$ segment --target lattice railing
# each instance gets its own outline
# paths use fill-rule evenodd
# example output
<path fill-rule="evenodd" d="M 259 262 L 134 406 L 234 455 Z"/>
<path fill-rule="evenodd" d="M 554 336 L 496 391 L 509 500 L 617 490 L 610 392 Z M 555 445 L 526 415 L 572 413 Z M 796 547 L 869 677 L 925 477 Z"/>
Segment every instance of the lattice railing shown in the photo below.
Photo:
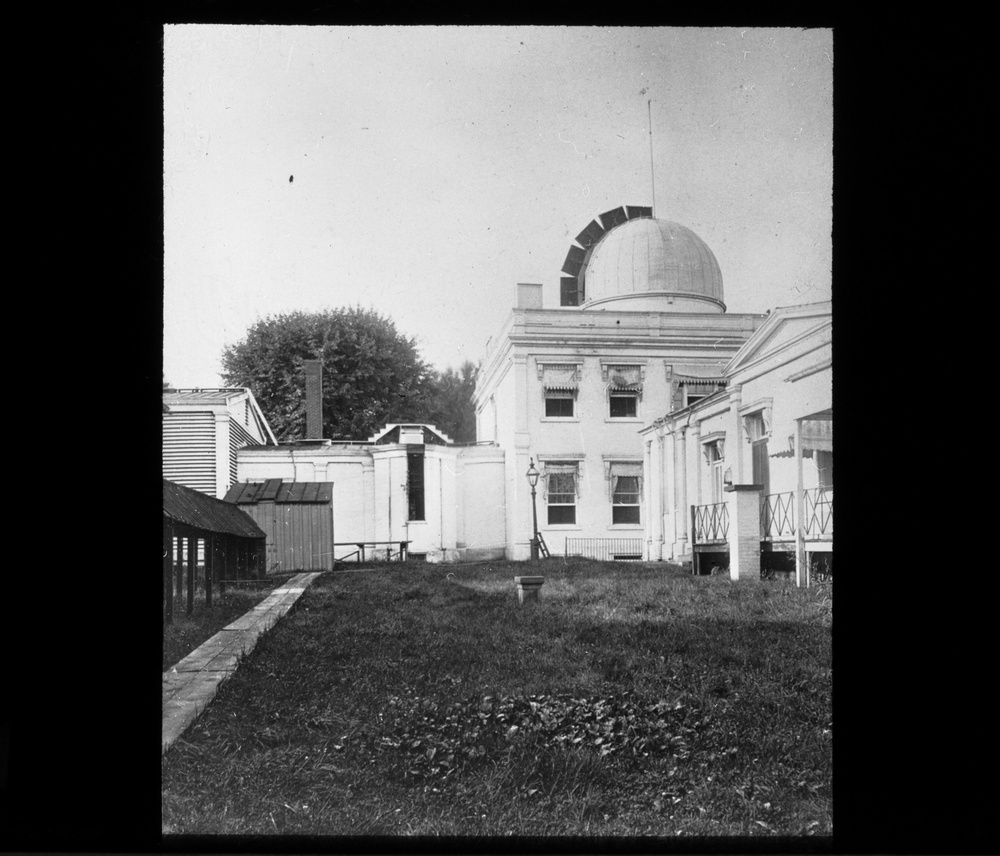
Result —
<path fill-rule="evenodd" d="M 806 523 L 805 531 L 808 537 L 817 538 L 823 535 L 833 535 L 833 488 L 831 486 L 805 491 L 804 500 L 804 515 Z"/>
<path fill-rule="evenodd" d="M 766 495 L 761 498 L 761 516 L 762 534 L 764 539 L 779 539 L 791 538 L 795 537 L 794 516 L 794 492 L 789 492 Z"/>
<path fill-rule="evenodd" d="M 727 502 L 697 506 L 693 506 L 693 531 L 693 544 L 719 543 L 728 541 L 729 518 Z"/>
<path fill-rule="evenodd" d="M 565 554 L 567 558 L 573 556 L 601 561 L 640 561 L 643 557 L 643 540 L 639 538 L 565 538 Z"/>
<path fill-rule="evenodd" d="M 787 540 L 795 537 L 794 501 L 796 493 L 790 492 L 766 495 L 761 500 L 762 535 L 765 540 Z M 804 536 L 813 539 L 833 535 L 833 487 L 823 487 L 803 491 L 803 514 L 805 522 Z"/>

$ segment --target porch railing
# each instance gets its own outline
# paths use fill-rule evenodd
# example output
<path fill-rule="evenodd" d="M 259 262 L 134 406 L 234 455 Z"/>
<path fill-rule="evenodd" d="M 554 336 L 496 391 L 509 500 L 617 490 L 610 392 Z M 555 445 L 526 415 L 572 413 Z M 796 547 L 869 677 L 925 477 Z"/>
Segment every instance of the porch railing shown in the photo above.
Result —
<path fill-rule="evenodd" d="M 565 538 L 565 557 L 573 556 L 601 561 L 641 561 L 643 557 L 643 539 L 639 538 Z"/>
<path fill-rule="evenodd" d="M 804 515 L 806 523 L 806 532 L 809 537 L 816 538 L 827 535 L 833 535 L 833 486 L 805 491 L 804 502 Z"/>
<path fill-rule="evenodd" d="M 795 538 L 794 515 L 794 491 L 766 495 L 761 498 L 761 521 L 763 540 L 779 540 Z"/>
<path fill-rule="evenodd" d="M 764 540 L 787 540 L 795 538 L 794 510 L 795 491 L 767 495 L 761 498 L 762 535 Z M 803 497 L 804 534 L 806 538 L 814 539 L 833 535 L 833 486 L 804 490 Z"/>
<path fill-rule="evenodd" d="M 692 506 L 692 533 L 693 543 L 697 545 L 717 543 L 724 543 L 728 541 L 729 519 L 727 502 L 706 505 Z"/>

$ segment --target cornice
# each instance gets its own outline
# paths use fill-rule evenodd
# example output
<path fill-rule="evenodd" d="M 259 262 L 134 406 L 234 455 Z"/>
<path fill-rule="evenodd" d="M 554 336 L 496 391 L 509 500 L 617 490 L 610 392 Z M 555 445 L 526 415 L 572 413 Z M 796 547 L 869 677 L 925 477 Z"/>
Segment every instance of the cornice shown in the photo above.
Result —
<path fill-rule="evenodd" d="M 832 367 L 832 357 L 820 361 L 820 362 L 796 372 L 784 379 L 785 382 L 794 382 Z"/>
<path fill-rule="evenodd" d="M 592 301 L 585 301 L 580 308 L 585 311 L 593 307 L 618 301 L 648 298 L 661 298 L 685 300 L 696 300 L 721 307 L 724 313 L 727 305 L 721 300 L 698 292 L 683 292 L 667 290 L 647 291 L 639 291 L 599 298 Z M 658 312 L 664 312 L 668 310 L 622 310 L 642 313 L 651 311 Z"/>

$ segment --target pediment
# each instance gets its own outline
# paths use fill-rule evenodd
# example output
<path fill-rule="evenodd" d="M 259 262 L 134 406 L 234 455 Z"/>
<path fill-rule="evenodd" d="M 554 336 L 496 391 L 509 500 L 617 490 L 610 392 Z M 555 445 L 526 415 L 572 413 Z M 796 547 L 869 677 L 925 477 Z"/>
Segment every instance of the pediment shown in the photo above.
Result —
<path fill-rule="evenodd" d="M 731 377 L 742 369 L 766 359 L 805 340 L 815 337 L 828 336 L 832 326 L 831 306 L 828 302 L 776 309 L 730 361 L 725 370 L 726 375 Z"/>

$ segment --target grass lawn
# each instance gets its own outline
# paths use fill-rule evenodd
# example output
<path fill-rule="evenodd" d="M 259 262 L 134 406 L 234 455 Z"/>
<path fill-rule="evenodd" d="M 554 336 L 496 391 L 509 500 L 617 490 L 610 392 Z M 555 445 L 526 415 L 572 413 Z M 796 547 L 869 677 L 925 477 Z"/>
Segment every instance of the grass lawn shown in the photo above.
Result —
<path fill-rule="evenodd" d="M 205 641 L 254 607 L 269 594 L 269 590 L 229 589 L 223 597 L 213 591 L 213 601 L 211 609 L 206 607 L 204 590 L 196 591 L 192 616 L 187 618 L 187 595 L 174 597 L 173 623 L 163 625 L 163 671 L 167 670 L 198 647 Z"/>
<path fill-rule="evenodd" d="M 535 568 L 525 563 L 390 566 L 370 572 L 325 574 L 259 644 L 205 712 L 162 760 L 163 832 L 306 835 L 698 835 L 832 835 L 831 585 L 803 590 L 783 582 L 731 582 L 725 577 L 691 577 L 668 565 L 605 564 L 552 559 Z M 518 606 L 512 576 L 541 571 L 547 577 L 540 603 Z"/>

